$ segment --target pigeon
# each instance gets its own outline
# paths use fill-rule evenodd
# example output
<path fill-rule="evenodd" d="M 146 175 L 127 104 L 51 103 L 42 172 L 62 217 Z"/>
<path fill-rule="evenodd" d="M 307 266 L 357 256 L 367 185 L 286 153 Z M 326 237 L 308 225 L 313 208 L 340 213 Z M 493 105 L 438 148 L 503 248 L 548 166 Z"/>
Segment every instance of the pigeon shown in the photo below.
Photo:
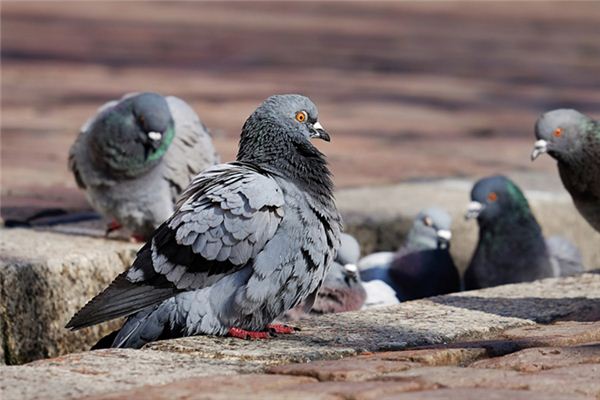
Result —
<path fill-rule="evenodd" d="M 360 271 L 361 278 L 365 281 L 381 280 L 395 290 L 398 301 L 405 301 L 412 300 L 460 291 L 460 277 L 449 251 L 451 235 L 451 218 L 448 213 L 438 207 L 431 207 L 420 212 L 414 221 L 405 243 L 393 256 L 388 264 L 374 266 Z M 386 258 L 381 254 L 382 259 Z"/>
<path fill-rule="evenodd" d="M 365 302 L 367 295 L 359 276 L 356 264 L 360 256 L 360 248 L 358 243 L 354 237 L 345 233 L 341 233 L 341 244 L 336 257 L 319 291 L 316 299 L 309 313 L 305 312 L 305 308 L 304 304 L 300 304 L 287 312 L 284 316 L 283 320 L 297 320 L 306 317 L 311 314 L 316 315 L 360 310 Z"/>
<path fill-rule="evenodd" d="M 179 199 L 174 214 L 158 228 L 138 253 L 131 267 L 116 278 L 110 286 L 85 305 L 67 324 L 67 328 L 78 329 L 122 316 L 129 316 L 122 328 L 98 344 L 113 347 L 138 348 L 149 342 L 163 339 L 204 334 L 266 340 L 272 333 L 290 333 L 294 330 L 287 326 L 270 324 L 276 318 L 303 301 L 309 310 L 340 245 L 341 219 L 333 199 L 333 182 L 325 156 L 311 143 L 310 139 L 331 140 L 319 121 L 317 109 L 309 98 L 299 95 L 275 95 L 264 101 L 248 118 L 242 129 L 236 161 L 214 166 L 197 175 Z"/>
<path fill-rule="evenodd" d="M 178 197 L 196 174 L 219 161 L 213 146 L 210 133 L 187 103 L 177 97 L 169 96 L 165 97 L 155 93 L 131 93 L 116 101 L 107 102 L 83 126 L 69 153 L 69 166 L 79 187 L 85 191 L 89 203 L 101 214 L 111 220 L 107 232 L 124 227 L 140 240 L 147 240 L 154 230 L 172 214 Z"/>
<path fill-rule="evenodd" d="M 543 278 L 569 275 L 583 271 L 581 256 L 576 248 L 565 239 L 557 237 L 545 241 L 541 228 L 530 209 L 527 199 L 515 183 L 503 176 L 497 175 L 479 180 L 474 186 L 471 193 L 471 202 L 468 207 L 466 218 L 477 218 L 479 226 L 479 238 L 477 246 L 465 274 L 465 288 L 469 290 L 495 286 L 505 284 L 531 281 Z"/>
<path fill-rule="evenodd" d="M 572 197 L 574 204 L 579 212 L 596 231 L 600 232 L 600 123 L 585 115 L 571 109 L 559 109 L 544 113 L 537 121 L 535 127 L 535 135 L 537 139 L 531 157 L 532 161 L 542 154 L 547 153 L 557 161 L 558 169 L 563 184 Z"/>

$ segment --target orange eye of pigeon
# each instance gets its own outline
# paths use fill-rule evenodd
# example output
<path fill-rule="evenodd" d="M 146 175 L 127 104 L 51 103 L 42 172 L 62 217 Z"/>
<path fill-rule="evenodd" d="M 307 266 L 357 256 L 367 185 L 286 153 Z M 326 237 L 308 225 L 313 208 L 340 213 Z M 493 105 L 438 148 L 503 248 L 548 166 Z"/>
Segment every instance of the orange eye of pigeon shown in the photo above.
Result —
<path fill-rule="evenodd" d="M 305 122 L 308 116 L 307 115 L 306 111 L 300 111 L 296 113 L 295 118 L 298 122 Z"/>
<path fill-rule="evenodd" d="M 560 137 L 562 134 L 562 130 L 561 128 L 557 128 L 554 132 L 553 135 L 556 137 Z"/>
<path fill-rule="evenodd" d="M 487 197 L 487 199 L 491 202 L 495 202 L 497 199 L 497 194 L 494 192 L 490 192 Z"/>

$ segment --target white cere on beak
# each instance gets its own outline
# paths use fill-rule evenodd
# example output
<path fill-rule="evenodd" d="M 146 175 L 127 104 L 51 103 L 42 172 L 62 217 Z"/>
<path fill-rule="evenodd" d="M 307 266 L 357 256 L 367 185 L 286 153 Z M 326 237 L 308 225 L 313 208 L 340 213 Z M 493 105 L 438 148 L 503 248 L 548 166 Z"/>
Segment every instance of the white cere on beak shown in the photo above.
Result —
<path fill-rule="evenodd" d="M 540 139 L 534 143 L 534 148 L 531 154 L 531 160 L 533 161 L 540 155 L 547 152 L 547 141 L 542 139 Z"/>
<path fill-rule="evenodd" d="M 448 241 L 450 241 L 452 234 L 450 230 L 438 230 L 437 232 L 437 236 L 442 239 Z"/>
<path fill-rule="evenodd" d="M 345 264 L 344 266 L 345 270 L 349 272 L 356 273 L 358 272 L 358 267 L 354 264 Z"/>
<path fill-rule="evenodd" d="M 471 201 L 468 206 L 467 209 L 465 216 L 466 219 L 469 219 L 477 217 L 483 208 L 483 205 L 479 202 L 475 201 Z"/>
<path fill-rule="evenodd" d="M 313 128 L 317 130 L 324 130 L 323 126 L 317 121 L 317 122 L 313 124 Z"/>
<path fill-rule="evenodd" d="M 154 141 L 160 141 L 162 138 L 162 133 L 153 131 L 151 132 L 149 132 L 148 135 L 149 138 Z"/>

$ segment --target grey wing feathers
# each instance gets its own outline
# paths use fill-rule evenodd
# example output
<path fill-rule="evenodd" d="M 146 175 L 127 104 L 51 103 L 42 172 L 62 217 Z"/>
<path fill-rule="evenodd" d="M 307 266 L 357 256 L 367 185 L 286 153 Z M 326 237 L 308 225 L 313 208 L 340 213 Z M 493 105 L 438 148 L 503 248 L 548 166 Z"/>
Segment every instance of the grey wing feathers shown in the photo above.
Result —
<path fill-rule="evenodd" d="M 171 238 L 165 241 L 163 236 L 157 236 L 153 239 L 154 267 L 156 271 L 166 276 L 168 280 L 181 289 L 196 289 L 212 284 L 224 275 L 241 268 L 258 254 L 275 233 L 283 216 L 284 200 L 282 190 L 273 179 L 238 163 L 216 165 L 198 176 L 182 196 L 175 215 L 167 223 Z M 204 261 L 199 263 L 198 258 Z"/>
<path fill-rule="evenodd" d="M 175 124 L 175 137 L 163 159 L 164 167 L 164 176 L 170 184 L 174 202 L 180 194 L 186 188 L 193 177 L 200 172 L 218 162 L 218 157 L 213 146 L 210 133 L 190 106 L 182 100 L 169 95 L 166 99 Z"/>
<path fill-rule="evenodd" d="M 159 303 L 181 291 L 197 289 L 209 286 L 223 277 L 242 268 L 261 251 L 275 233 L 283 216 L 283 193 L 275 181 L 251 167 L 238 163 L 230 163 L 216 166 L 197 176 L 185 193 L 182 202 L 173 216 L 156 230 L 151 240 L 140 251 L 131 268 L 119 277 L 103 292 L 91 301 L 72 318 L 67 327 L 76 329 L 114 318 L 131 314 L 149 306 Z"/>
<path fill-rule="evenodd" d="M 582 256 L 578 248 L 571 242 L 565 238 L 560 236 L 553 236 L 545 240 L 550 254 L 551 262 L 558 266 L 558 271 L 560 276 L 567 276 L 582 272 L 584 271 Z"/>

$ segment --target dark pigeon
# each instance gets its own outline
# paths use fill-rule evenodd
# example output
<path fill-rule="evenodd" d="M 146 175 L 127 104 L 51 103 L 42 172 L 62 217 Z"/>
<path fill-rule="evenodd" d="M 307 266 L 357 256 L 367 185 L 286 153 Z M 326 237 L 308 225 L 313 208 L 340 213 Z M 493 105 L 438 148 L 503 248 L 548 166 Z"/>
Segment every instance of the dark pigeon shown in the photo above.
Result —
<path fill-rule="evenodd" d="M 112 340 L 104 339 L 104 346 L 138 348 L 149 342 L 161 339 L 202 334 L 225 335 L 246 338 L 267 338 L 271 331 L 286 333 L 286 327 L 269 325 L 276 318 L 303 301 L 310 308 L 339 247 L 341 220 L 333 200 L 333 184 L 325 157 L 311 142 L 311 138 L 330 139 L 318 120 L 317 108 L 308 98 L 298 95 L 271 96 L 250 116 L 243 127 L 236 161 L 215 166 L 197 175 L 179 200 L 175 213 L 154 232 L 151 239 L 139 252 L 132 266 L 74 316 L 66 327 L 78 329 L 122 316 L 129 318 Z"/>
<path fill-rule="evenodd" d="M 541 228 L 530 209 L 527 199 L 515 183 L 503 176 L 498 175 L 479 180 L 474 186 L 471 193 L 471 202 L 468 207 L 467 218 L 477 218 L 479 226 L 479 240 L 471 261 L 465 274 L 465 289 L 470 290 L 512 283 L 527 282 L 543 278 L 568 275 L 582 271 L 581 257 L 575 247 L 562 239 L 556 238 L 548 241 L 544 239 Z"/>
<path fill-rule="evenodd" d="M 77 139 L 70 149 L 69 166 L 79 187 L 84 190 L 91 205 L 105 217 L 113 221 L 109 226 L 109 231 L 122 227 L 141 240 L 148 239 L 154 230 L 173 213 L 177 198 L 197 173 L 215 164 L 218 160 L 209 132 L 189 105 L 179 98 L 171 96 L 165 97 L 155 93 L 135 93 L 126 95 L 121 100 L 108 102 L 100 108 L 97 114 L 84 124 Z"/>
<path fill-rule="evenodd" d="M 559 173 L 564 186 L 570 194 L 576 207 L 580 213 L 595 230 L 600 232 L 600 123 L 591 118 L 572 109 L 559 109 L 542 114 L 535 124 L 535 135 L 537 139 L 531 157 L 533 161 L 542 153 L 547 153 L 557 161 Z"/>
<path fill-rule="evenodd" d="M 449 251 L 451 235 L 451 218 L 445 211 L 438 208 L 432 207 L 421 212 L 415 220 L 404 245 L 394 255 L 389 264 L 360 270 L 361 278 L 366 282 L 376 280 L 381 280 L 393 288 L 399 301 L 407 301 L 460 291 L 460 277 Z"/>
<path fill-rule="evenodd" d="M 358 242 L 350 235 L 343 233 L 341 236 L 341 244 L 336 257 L 318 293 L 317 297 L 311 310 L 307 314 L 305 304 L 300 304 L 285 314 L 284 320 L 297 320 L 305 317 L 311 314 L 316 315 L 360 310 L 365 302 L 367 294 L 360 279 L 356 265 L 360 256 L 360 248 Z"/>

